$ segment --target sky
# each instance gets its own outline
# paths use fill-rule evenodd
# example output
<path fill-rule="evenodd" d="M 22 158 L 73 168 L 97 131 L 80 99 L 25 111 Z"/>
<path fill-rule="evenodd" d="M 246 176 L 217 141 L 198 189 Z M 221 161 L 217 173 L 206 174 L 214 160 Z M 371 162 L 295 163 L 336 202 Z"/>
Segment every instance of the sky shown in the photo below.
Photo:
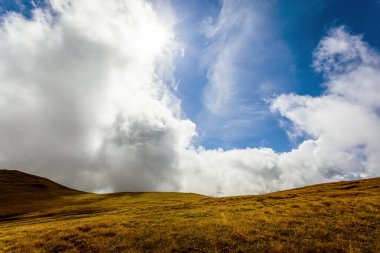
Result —
<path fill-rule="evenodd" d="M 91 192 L 140 191 L 169 191 L 192 192 L 215 196 L 258 194 L 318 183 L 380 176 L 380 37 L 380 2 L 376 0 L 356 0 L 342 1 L 322 0 L 302 1 L 216 0 L 172 1 L 118 0 L 0 0 L 0 168 L 19 170 L 49 178 L 70 187 Z"/>

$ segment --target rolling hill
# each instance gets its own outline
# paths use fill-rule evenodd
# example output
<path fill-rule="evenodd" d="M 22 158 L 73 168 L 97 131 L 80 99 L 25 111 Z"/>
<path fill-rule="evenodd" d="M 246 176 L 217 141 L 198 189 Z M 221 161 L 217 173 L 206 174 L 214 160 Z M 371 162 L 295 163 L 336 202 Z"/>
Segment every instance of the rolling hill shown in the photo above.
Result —
<path fill-rule="evenodd" d="M 380 252 L 380 178 L 323 184 L 262 195 L 214 198 L 190 193 L 133 193 L 93 194 L 76 191 L 57 184 L 47 179 L 16 171 L 0 170 L 0 252 L 237 252 Z"/>
<path fill-rule="evenodd" d="M 48 198 L 81 193 L 81 192 L 74 190 L 58 184 L 48 179 L 25 173 L 15 170 L 0 170 L 0 190 L 2 194 L 0 197 L 0 201 L 19 201 L 20 199 L 24 201 L 32 201 L 44 199 Z"/>
<path fill-rule="evenodd" d="M 58 184 L 45 178 L 40 177 L 13 170 L 0 170 L 0 220 L 13 219 L 13 217 L 29 212 L 38 210 L 42 208 L 43 209 L 49 201 L 54 201 L 59 197 L 83 193 Z"/>

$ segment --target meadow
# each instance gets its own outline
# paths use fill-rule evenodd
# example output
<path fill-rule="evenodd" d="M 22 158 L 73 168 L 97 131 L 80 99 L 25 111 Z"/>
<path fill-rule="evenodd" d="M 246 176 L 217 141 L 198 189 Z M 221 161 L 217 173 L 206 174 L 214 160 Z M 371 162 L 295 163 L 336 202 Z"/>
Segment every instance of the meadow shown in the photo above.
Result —
<path fill-rule="evenodd" d="M 166 193 L 162 192 L 99 194 L 84 193 L 66 188 L 46 179 L 15 171 L 1 170 L 0 178 L 0 252 L 380 252 L 380 178 L 323 184 L 262 195 L 227 197 L 216 198 L 188 193 Z"/>

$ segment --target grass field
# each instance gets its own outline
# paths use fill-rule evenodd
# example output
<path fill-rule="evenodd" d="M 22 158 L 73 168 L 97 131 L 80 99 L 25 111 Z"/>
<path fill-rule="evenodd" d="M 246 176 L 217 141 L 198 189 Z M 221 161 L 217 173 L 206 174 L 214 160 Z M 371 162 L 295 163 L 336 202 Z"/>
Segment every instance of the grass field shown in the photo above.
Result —
<path fill-rule="evenodd" d="M 122 193 L 102 195 L 84 193 L 68 189 L 45 179 L 14 171 L 2 171 L 0 173 L 0 252 L 7 252 L 198 252 L 380 252 L 380 178 L 325 184 L 263 195 L 215 198 L 195 194 L 175 193 Z"/>

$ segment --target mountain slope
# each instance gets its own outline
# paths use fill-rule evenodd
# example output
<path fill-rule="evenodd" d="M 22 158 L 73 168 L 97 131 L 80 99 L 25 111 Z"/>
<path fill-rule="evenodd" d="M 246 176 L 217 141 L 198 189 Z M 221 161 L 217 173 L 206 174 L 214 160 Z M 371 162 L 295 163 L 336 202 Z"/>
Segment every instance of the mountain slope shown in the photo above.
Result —
<path fill-rule="evenodd" d="M 380 252 L 380 178 L 322 184 L 262 195 L 215 198 L 195 194 L 175 193 L 120 193 L 103 195 L 74 192 L 62 195 L 60 190 L 56 190 L 57 195 L 43 200 L 39 199 L 23 206 L 20 202 L 15 210 L 9 204 L 8 215 L 12 210 L 14 214 L 0 219 L 0 252 L 31 252 L 35 251 L 50 252 L 211 252 Z M 23 187 L 21 183 L 15 191 L 18 197 Z M 3 179 L 0 183 L 0 189 L 8 188 Z M 2 206 L 9 203 L 1 201 Z M 28 182 L 26 189 L 31 189 Z M 5 214 L 0 209 L 0 216 Z"/>

